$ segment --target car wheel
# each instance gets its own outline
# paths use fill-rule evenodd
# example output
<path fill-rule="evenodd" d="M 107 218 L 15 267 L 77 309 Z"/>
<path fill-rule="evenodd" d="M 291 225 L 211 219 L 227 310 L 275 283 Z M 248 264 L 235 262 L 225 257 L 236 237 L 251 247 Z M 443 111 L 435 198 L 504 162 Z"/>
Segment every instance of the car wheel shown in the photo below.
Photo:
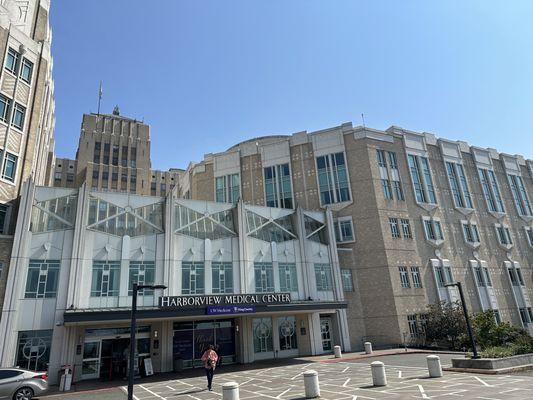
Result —
<path fill-rule="evenodd" d="M 32 389 L 27 387 L 23 387 L 23 388 L 18 389 L 13 397 L 13 400 L 31 400 L 34 394 L 33 390 Z"/>

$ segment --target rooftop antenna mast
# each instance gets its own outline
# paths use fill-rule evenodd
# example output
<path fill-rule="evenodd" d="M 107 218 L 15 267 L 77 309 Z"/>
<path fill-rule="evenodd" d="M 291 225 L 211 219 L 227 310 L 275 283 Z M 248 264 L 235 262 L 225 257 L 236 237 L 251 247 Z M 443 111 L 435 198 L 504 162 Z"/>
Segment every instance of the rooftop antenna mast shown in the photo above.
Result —
<path fill-rule="evenodd" d="M 100 81 L 99 90 L 97 114 L 99 117 L 100 113 L 100 109 L 101 101 L 103 93 L 102 85 L 102 81 Z"/>
<path fill-rule="evenodd" d="M 364 113 L 361 113 L 363 128 L 366 129 L 365 121 L 364 117 Z"/>

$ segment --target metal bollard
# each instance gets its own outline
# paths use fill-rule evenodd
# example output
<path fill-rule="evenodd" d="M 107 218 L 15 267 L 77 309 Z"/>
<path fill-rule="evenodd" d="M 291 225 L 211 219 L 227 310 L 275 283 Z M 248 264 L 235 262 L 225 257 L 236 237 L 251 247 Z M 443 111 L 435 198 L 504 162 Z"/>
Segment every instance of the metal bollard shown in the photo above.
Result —
<path fill-rule="evenodd" d="M 372 349 L 372 343 L 370 342 L 366 342 L 364 343 L 365 353 L 368 354 L 372 354 L 373 350 Z"/>
<path fill-rule="evenodd" d="M 334 352 L 335 358 L 342 358 L 342 356 L 341 347 L 339 345 L 335 345 L 337 346 L 334 346 Z"/>
<path fill-rule="evenodd" d="M 308 370 L 303 373 L 304 378 L 305 398 L 308 399 L 320 397 L 320 392 L 318 375 L 317 371 L 313 370 Z"/>
<path fill-rule="evenodd" d="M 239 386 L 237 382 L 232 381 L 222 384 L 222 400 L 239 400 Z"/>
<path fill-rule="evenodd" d="M 440 357 L 436 355 L 430 355 L 426 358 L 427 360 L 427 364 L 430 378 L 442 377 L 443 375 L 440 359 Z"/>
<path fill-rule="evenodd" d="M 386 386 L 387 384 L 387 380 L 386 376 L 384 363 L 379 361 L 375 361 L 370 364 L 371 368 L 373 384 L 375 386 Z"/>

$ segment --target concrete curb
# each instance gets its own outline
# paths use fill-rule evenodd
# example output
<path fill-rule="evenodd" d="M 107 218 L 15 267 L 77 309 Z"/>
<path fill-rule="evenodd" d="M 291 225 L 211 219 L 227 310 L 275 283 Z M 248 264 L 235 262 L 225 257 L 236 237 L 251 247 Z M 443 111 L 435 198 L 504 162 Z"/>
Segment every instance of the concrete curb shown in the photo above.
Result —
<path fill-rule="evenodd" d="M 381 357 L 392 356 L 396 355 L 419 354 L 447 354 L 464 355 L 464 352 L 440 351 L 418 350 L 413 350 L 405 351 L 404 350 L 394 353 L 376 354 L 376 351 L 372 354 L 358 353 L 360 355 L 357 357 L 349 357 L 349 353 L 346 357 L 346 353 L 342 359 L 335 359 L 335 358 L 324 360 L 320 360 L 316 362 L 324 363 L 330 363 L 352 361 L 361 360 L 365 359 Z"/>
<path fill-rule="evenodd" d="M 529 370 L 533 370 L 533 364 L 526 364 L 528 365 L 517 366 L 505 368 L 497 369 L 483 369 L 465 368 L 461 368 L 449 367 L 443 368 L 444 371 L 453 372 L 471 373 L 478 374 L 494 375 L 505 374 L 524 371 Z"/>

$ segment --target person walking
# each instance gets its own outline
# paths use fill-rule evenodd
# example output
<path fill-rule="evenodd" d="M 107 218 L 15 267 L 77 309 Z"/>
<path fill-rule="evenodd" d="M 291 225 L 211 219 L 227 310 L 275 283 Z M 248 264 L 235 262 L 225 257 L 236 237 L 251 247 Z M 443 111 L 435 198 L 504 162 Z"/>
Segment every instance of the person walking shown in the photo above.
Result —
<path fill-rule="evenodd" d="M 202 354 L 201 360 L 204 364 L 208 385 L 208 390 L 211 391 L 212 389 L 212 382 L 215 368 L 216 368 L 218 357 L 217 353 L 214 350 L 214 345 L 209 345 L 206 351 Z"/>

